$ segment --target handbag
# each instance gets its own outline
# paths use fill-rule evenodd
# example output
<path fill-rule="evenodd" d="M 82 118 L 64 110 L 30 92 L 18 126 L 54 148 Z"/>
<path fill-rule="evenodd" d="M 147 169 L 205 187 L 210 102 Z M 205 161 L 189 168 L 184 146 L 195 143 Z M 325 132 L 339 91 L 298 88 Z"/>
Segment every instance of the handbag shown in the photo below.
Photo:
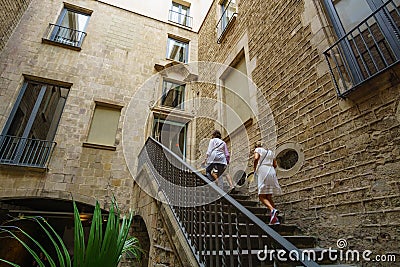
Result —
<path fill-rule="evenodd" d="M 254 175 L 256 176 L 257 175 L 256 171 L 257 172 L 259 166 L 261 166 L 267 155 L 269 150 L 265 149 L 263 149 L 267 151 L 266 152 L 263 158 L 259 163 L 256 170 Z"/>

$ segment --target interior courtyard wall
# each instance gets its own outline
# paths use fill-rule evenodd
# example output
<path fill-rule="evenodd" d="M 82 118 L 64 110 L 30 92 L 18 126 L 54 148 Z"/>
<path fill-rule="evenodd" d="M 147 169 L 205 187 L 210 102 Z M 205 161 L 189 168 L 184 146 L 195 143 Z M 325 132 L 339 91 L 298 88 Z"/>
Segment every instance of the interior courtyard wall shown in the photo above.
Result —
<path fill-rule="evenodd" d="M 102 202 L 108 202 L 113 193 L 123 207 L 129 208 L 132 194 L 133 180 L 123 156 L 121 132 L 126 115 L 125 111 L 133 95 L 148 78 L 157 73 L 154 64 L 167 64 L 166 53 L 168 33 L 190 39 L 189 60 L 197 60 L 197 38 L 195 33 L 182 28 L 167 24 L 96 1 L 68 1 L 69 4 L 88 9 L 93 11 L 86 30 L 87 36 L 83 42 L 81 52 L 41 42 L 49 23 L 55 23 L 63 7 L 63 1 L 42 1 L 34 0 L 28 8 L 0 56 L 0 92 L 2 99 L 0 106 L 0 125 L 3 127 L 14 104 L 24 80 L 24 74 L 68 83 L 72 84 L 55 138 L 56 144 L 46 172 L 36 172 L 15 167 L 0 169 L 2 184 L 0 191 L 0 197 L 19 197 L 56 195 L 60 192 L 68 192 L 73 195 L 78 194 L 98 199 Z M 115 151 L 86 147 L 82 145 L 86 141 L 96 101 L 122 106 L 121 114 L 116 135 Z M 144 132 L 145 122 L 141 121 L 134 125 L 137 129 L 137 136 L 132 137 L 139 152 L 144 143 Z"/>
<path fill-rule="evenodd" d="M 396 251 L 400 236 L 396 230 L 399 223 L 399 212 L 400 190 L 398 177 L 400 168 L 399 133 L 400 124 L 396 114 L 400 102 L 399 69 L 393 67 L 385 76 L 366 83 L 345 100 L 337 96 L 323 53 L 334 41 L 332 32 L 320 0 L 285 1 L 240 0 L 238 4 L 236 19 L 218 45 L 215 27 L 219 19 L 218 15 L 219 1 L 214 2 L 199 33 L 199 61 L 224 62 L 243 35 L 248 34 L 249 57 L 256 60 L 256 67 L 251 74 L 253 81 L 272 109 L 277 129 L 277 147 L 291 142 L 299 146 L 304 154 L 304 162 L 299 171 L 288 177 L 279 179 L 284 194 L 275 198 L 278 208 L 285 212 L 286 223 L 295 223 L 308 233 L 318 236 L 321 246 L 336 247 L 336 241 L 340 238 L 346 238 L 350 246 L 359 249 L 372 249 L 375 253 Z M 217 87 L 209 85 L 204 87 L 203 93 L 215 98 L 218 94 Z M 208 131 L 197 131 L 198 141 L 208 136 Z M 256 127 L 250 128 L 249 136 L 260 136 Z M 199 129 L 209 129 L 209 124 L 199 125 Z M 241 144 L 230 144 L 237 147 Z"/>

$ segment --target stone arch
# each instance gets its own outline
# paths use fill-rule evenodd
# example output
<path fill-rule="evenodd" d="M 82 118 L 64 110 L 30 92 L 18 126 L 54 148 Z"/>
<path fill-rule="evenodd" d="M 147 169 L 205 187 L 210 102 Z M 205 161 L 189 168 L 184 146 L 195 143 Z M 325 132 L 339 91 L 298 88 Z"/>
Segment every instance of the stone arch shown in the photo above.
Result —
<path fill-rule="evenodd" d="M 74 200 L 81 203 L 93 206 L 95 206 L 96 200 L 94 197 L 80 194 L 79 193 L 57 190 L 49 191 L 41 189 L 26 189 L 22 190 L 19 190 L 11 192 L 8 194 L 4 194 L 4 193 L 0 195 L 0 201 L 4 199 L 17 198 L 37 198 L 56 199 L 68 201 Z"/>
<path fill-rule="evenodd" d="M 133 222 L 131 228 L 131 235 L 137 238 L 138 239 L 142 250 L 143 250 L 143 254 L 141 255 L 141 259 L 139 263 L 135 263 L 134 267 L 147 267 L 149 262 L 149 258 L 150 248 L 151 243 L 148 230 L 145 222 L 143 219 L 140 215 L 135 215 L 133 218 Z M 128 254 L 126 257 L 127 262 L 135 260 L 134 256 Z M 131 266 L 133 265 L 128 265 Z"/>

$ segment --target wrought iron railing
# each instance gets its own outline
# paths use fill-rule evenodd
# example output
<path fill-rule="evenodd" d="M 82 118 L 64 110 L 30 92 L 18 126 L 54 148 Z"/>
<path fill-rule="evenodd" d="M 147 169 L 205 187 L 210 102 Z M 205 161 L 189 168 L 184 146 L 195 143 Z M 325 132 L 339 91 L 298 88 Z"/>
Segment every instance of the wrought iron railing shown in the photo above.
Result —
<path fill-rule="evenodd" d="M 217 43 L 220 43 L 228 28 L 232 23 L 236 17 L 236 15 L 237 17 L 235 0 L 230 0 L 228 4 L 224 6 L 224 10 L 218 22 L 216 27 L 217 29 Z"/>
<path fill-rule="evenodd" d="M 184 26 L 191 28 L 192 28 L 192 22 L 193 18 L 190 16 L 186 14 L 178 12 L 173 10 L 169 10 L 169 15 L 168 20 L 172 22 L 177 23 Z"/>
<path fill-rule="evenodd" d="M 158 187 L 155 192 L 162 192 L 166 199 L 198 262 L 199 266 L 254 266 L 262 264 L 258 258 L 258 253 L 266 247 L 271 248 L 282 249 L 295 255 L 301 255 L 300 251 L 295 246 L 280 235 L 230 196 L 224 193 L 216 184 L 211 182 L 205 177 L 160 143 L 150 137 L 139 155 L 138 168 L 138 174 L 144 169 L 149 169 Z M 306 257 L 304 258 L 299 256 L 299 260 L 294 262 L 306 266 L 320 266 Z"/>
<path fill-rule="evenodd" d="M 86 33 L 85 32 L 66 27 L 58 25 L 53 24 L 49 24 L 49 25 L 45 34 L 43 38 L 47 40 L 75 47 L 81 47 L 81 45 L 86 35 Z"/>
<path fill-rule="evenodd" d="M 52 141 L 42 140 L 5 135 L 0 135 L 0 164 L 13 165 L 28 167 L 46 168 L 51 155 L 56 143 Z"/>
<path fill-rule="evenodd" d="M 381 73 L 400 61 L 400 11 L 396 0 L 390 0 L 374 12 L 324 52 L 325 57 L 328 63 L 331 75 L 339 97 L 344 97 L 359 85 L 371 78 Z"/>

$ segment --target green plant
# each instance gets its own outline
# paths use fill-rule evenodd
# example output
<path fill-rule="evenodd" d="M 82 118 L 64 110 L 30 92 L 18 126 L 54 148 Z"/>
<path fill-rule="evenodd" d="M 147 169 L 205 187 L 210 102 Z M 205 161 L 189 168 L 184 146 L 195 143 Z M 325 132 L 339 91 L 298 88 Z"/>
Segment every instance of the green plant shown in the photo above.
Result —
<path fill-rule="evenodd" d="M 127 218 L 125 214 L 120 221 L 120 213 L 116 202 L 113 200 L 108 216 L 106 228 L 103 234 L 103 219 L 99 203 L 96 203 L 92 219 L 92 222 L 87 243 L 85 243 L 83 227 L 78 209 L 74 201 L 73 203 L 74 211 L 74 256 L 72 260 L 62 239 L 48 222 L 44 218 L 39 216 L 19 218 L 15 220 L 32 220 L 36 222 L 50 240 L 57 254 L 57 258 L 53 259 L 48 252 L 40 243 L 19 227 L 13 226 L 0 226 L 0 231 L 5 232 L 17 240 L 34 258 L 40 267 L 44 267 L 43 257 L 40 257 L 37 252 L 19 237 L 16 232 L 18 232 L 33 242 L 47 260 L 49 265 L 53 267 L 86 267 L 99 266 L 116 267 L 124 254 L 128 251 L 139 260 L 142 252 L 137 238 L 128 236 L 133 217 L 132 211 Z M 20 266 L 4 259 L 0 259 L 0 261 L 10 264 L 12 266 L 18 267 Z"/>

